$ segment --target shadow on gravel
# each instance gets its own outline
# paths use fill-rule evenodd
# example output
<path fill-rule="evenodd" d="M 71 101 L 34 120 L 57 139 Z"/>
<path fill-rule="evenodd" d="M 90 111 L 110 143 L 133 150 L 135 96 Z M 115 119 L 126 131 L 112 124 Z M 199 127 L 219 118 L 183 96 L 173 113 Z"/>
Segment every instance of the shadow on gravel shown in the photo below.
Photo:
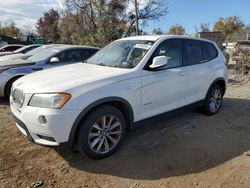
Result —
<path fill-rule="evenodd" d="M 156 118 L 152 118 L 142 122 L 133 130 L 128 132 L 127 136 L 122 146 L 118 152 L 111 157 L 101 160 L 93 160 L 63 148 L 55 149 L 72 167 L 86 172 L 116 176 L 125 178 L 147 180 L 153 180 L 175 176 L 201 172 L 214 167 L 242 154 L 244 152 L 250 150 L 250 100 L 242 99 L 236 99 L 226 98 L 220 113 L 214 116 L 206 116 L 193 110 L 185 110 L 173 116 L 166 115 L 162 115 Z"/>
<path fill-rule="evenodd" d="M 4 98 L 0 97 L 0 106 L 3 105 L 9 105 L 9 99 L 8 98 Z"/>

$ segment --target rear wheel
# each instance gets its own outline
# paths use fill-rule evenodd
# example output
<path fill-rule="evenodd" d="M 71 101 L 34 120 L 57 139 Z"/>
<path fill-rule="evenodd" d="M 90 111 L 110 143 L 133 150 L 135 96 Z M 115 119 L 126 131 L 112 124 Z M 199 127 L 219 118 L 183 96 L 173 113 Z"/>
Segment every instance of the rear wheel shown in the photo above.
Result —
<path fill-rule="evenodd" d="M 219 112 L 220 109 L 222 105 L 223 99 L 223 91 L 220 85 L 215 85 L 209 90 L 207 96 L 205 100 L 205 103 L 203 108 L 205 113 L 208 115 L 213 115 Z"/>
<path fill-rule="evenodd" d="M 107 157 L 114 153 L 119 147 L 125 134 L 126 130 L 126 122 L 123 114 L 116 108 L 112 106 L 108 105 L 104 105 L 91 112 L 82 123 L 80 129 L 78 136 L 78 148 L 81 153 L 85 154 L 89 157 L 99 159 Z"/>

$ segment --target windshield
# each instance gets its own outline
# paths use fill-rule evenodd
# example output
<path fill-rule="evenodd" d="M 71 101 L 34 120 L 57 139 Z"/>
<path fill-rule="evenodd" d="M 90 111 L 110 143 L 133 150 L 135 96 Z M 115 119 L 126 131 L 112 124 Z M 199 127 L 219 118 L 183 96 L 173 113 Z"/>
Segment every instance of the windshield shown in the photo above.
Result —
<path fill-rule="evenodd" d="M 31 56 L 41 51 L 48 49 L 49 48 L 45 45 L 44 45 L 42 46 L 41 46 L 29 51 L 29 52 L 26 53 L 26 55 Z"/>
<path fill-rule="evenodd" d="M 109 66 L 123 68 L 133 68 L 138 65 L 140 61 L 141 61 L 153 44 L 154 43 L 153 41 L 139 40 L 122 40 L 120 41 L 116 41 L 111 43 L 98 52 L 93 56 L 86 61 L 86 63 L 95 64 L 105 66 Z"/>
<path fill-rule="evenodd" d="M 36 53 L 32 56 L 28 58 L 30 60 L 34 62 L 43 61 L 58 53 L 60 51 L 56 49 L 52 49 L 50 48 L 48 49 L 44 49 L 41 51 L 37 53 Z"/>

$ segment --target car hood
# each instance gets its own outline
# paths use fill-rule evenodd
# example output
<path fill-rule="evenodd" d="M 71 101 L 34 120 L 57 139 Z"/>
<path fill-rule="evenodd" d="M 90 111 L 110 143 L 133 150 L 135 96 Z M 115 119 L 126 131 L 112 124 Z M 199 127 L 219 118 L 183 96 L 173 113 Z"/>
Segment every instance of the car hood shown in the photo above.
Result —
<path fill-rule="evenodd" d="M 10 68 L 14 67 L 25 66 L 33 63 L 29 60 L 27 59 L 15 59 L 13 60 L 8 60 L 0 61 L 0 68 Z"/>
<path fill-rule="evenodd" d="M 107 84 L 112 82 L 119 81 L 132 77 L 132 73 L 131 69 L 126 69 L 111 67 L 95 65 L 84 63 L 75 63 L 77 64 L 67 65 L 56 68 L 50 68 L 50 69 L 37 72 L 30 74 L 19 79 L 14 83 L 14 88 L 18 86 L 18 88 L 22 90 L 26 93 L 35 93 L 58 92 L 66 92 L 68 91 L 73 92 L 74 89 L 79 88 L 81 91 L 83 87 L 85 92 L 87 90 L 90 88 L 98 87 L 104 84 Z"/>
<path fill-rule="evenodd" d="M 9 60 L 22 59 L 29 57 L 29 56 L 22 53 L 18 53 L 16 54 L 12 54 L 5 56 L 0 57 L 0 63 L 3 61 Z M 1 67 L 1 63 L 0 65 Z"/>

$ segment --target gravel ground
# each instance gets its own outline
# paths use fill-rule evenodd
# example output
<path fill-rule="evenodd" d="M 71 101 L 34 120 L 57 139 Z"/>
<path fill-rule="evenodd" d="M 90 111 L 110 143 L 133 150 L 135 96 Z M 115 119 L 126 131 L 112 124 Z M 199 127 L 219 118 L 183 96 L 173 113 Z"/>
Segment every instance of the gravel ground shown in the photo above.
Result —
<path fill-rule="evenodd" d="M 114 155 L 108 158 L 101 160 L 93 160 L 64 148 L 48 148 L 30 143 L 17 129 L 11 115 L 7 99 L 0 99 L 0 187 L 114 187 L 181 187 L 185 188 L 192 187 L 223 187 L 227 188 L 234 187 L 238 188 L 243 187 L 249 188 L 250 182 L 250 84 L 246 79 L 240 82 L 231 82 L 226 94 L 223 106 L 219 114 L 209 117 L 202 114 L 195 110 L 184 110 L 172 116 L 165 115 L 147 120 L 138 124 L 136 128 L 128 132 L 127 136 L 120 150 Z"/>

